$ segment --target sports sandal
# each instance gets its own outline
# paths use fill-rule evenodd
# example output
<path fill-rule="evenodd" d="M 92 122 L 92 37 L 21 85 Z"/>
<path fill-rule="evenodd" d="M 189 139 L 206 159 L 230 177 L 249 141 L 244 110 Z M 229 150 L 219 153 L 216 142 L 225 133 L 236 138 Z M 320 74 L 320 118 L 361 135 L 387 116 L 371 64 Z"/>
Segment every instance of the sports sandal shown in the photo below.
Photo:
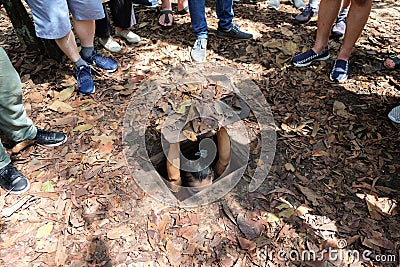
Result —
<path fill-rule="evenodd" d="M 160 17 L 163 15 L 164 15 L 164 23 L 168 25 L 166 25 L 162 25 L 160 22 L 160 18 L 159 19 L 158 23 L 161 28 L 164 29 L 168 29 L 172 28 L 173 24 L 173 18 L 172 16 L 172 20 L 170 20 L 169 15 L 174 16 L 171 14 L 173 13 L 172 10 L 161 10 L 160 13 Z M 167 24 L 171 24 L 169 25 Z"/>
<path fill-rule="evenodd" d="M 383 63 L 384 67 L 391 70 L 398 69 L 400 68 L 400 59 L 399 57 L 400 55 L 395 55 L 397 54 L 393 55 L 392 55 L 385 59 L 385 61 Z M 393 64 L 395 65 L 391 66 L 393 62 Z M 390 62 L 390 65 L 387 64 L 389 63 Z M 392 61 L 391 63 L 390 60 Z M 388 59 L 389 61 L 388 63 Z"/>

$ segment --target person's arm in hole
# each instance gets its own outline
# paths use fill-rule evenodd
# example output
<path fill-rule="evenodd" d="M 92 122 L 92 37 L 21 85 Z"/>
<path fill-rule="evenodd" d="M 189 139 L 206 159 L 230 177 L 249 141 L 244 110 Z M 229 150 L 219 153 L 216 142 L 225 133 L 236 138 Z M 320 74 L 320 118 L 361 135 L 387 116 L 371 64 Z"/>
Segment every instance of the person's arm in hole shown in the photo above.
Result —
<path fill-rule="evenodd" d="M 170 144 L 169 151 L 168 150 L 167 169 L 168 179 L 172 185 L 176 185 L 178 186 L 182 185 L 182 182 L 180 174 L 180 148 L 179 141 L 178 143 L 174 143 Z"/>
<path fill-rule="evenodd" d="M 223 173 L 226 169 L 230 161 L 231 155 L 231 144 L 229 136 L 225 128 L 221 127 L 218 131 L 217 133 L 218 147 L 218 151 L 219 155 L 217 163 L 215 168 L 217 177 L 218 177 L 223 174 Z"/>

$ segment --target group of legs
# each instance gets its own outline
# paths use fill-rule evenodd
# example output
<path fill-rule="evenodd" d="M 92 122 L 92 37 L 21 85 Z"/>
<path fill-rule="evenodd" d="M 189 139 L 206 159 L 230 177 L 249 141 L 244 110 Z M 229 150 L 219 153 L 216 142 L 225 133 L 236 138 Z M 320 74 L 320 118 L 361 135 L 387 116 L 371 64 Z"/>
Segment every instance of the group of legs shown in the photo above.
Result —
<path fill-rule="evenodd" d="M 348 78 L 350 68 L 349 61 L 352 50 L 362 31 L 368 19 L 372 5 L 372 0 L 351 0 L 351 4 L 347 16 L 347 25 L 342 44 L 331 72 L 330 73 L 330 78 L 332 81 L 343 82 Z M 329 59 L 329 50 L 328 43 L 332 27 L 342 7 L 342 1 L 334 0 L 321 0 L 318 16 L 316 40 L 313 47 L 309 50 L 296 56 L 292 60 L 293 64 L 298 67 L 308 66 L 315 61 Z"/>

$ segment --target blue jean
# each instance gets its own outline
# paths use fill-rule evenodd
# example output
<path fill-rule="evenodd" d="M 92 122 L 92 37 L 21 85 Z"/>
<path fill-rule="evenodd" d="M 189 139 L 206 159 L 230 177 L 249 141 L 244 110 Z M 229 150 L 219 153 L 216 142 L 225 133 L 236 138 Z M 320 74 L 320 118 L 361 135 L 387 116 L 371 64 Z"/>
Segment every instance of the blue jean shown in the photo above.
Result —
<path fill-rule="evenodd" d="M 194 34 L 197 39 L 204 38 L 204 39 L 208 38 L 208 33 L 206 17 L 205 10 L 205 0 L 190 0 L 188 1 L 191 20 L 191 24 L 193 29 Z M 232 21 L 234 16 L 233 7 L 233 0 L 216 0 L 216 13 L 219 20 L 218 23 L 218 29 L 230 29 L 233 25 Z"/>

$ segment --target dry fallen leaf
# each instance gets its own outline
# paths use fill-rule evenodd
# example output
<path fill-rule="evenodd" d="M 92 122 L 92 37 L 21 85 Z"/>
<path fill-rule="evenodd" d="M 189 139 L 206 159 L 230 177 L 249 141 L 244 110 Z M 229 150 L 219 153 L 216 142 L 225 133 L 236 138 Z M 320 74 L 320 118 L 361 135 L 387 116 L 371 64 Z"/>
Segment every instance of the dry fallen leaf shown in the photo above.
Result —
<path fill-rule="evenodd" d="M 123 225 L 115 228 L 113 228 L 107 232 L 107 238 L 112 239 L 126 238 L 127 237 L 134 234 L 130 227 L 127 225 Z"/>
<path fill-rule="evenodd" d="M 35 237 L 38 239 L 49 236 L 52 230 L 53 230 L 54 224 L 53 222 L 50 222 L 40 227 L 37 232 Z"/>
<path fill-rule="evenodd" d="M 79 125 L 74 128 L 73 131 L 77 131 L 82 132 L 87 131 L 93 128 L 93 125 L 91 124 L 82 124 L 84 125 Z"/>
<path fill-rule="evenodd" d="M 57 112 L 64 113 L 72 112 L 73 110 L 73 108 L 68 104 L 64 102 L 57 100 L 55 100 L 48 108 L 52 110 Z"/>
<path fill-rule="evenodd" d="M 195 142 L 196 140 L 197 142 L 197 137 L 195 133 L 189 130 L 183 130 L 183 135 L 188 139 L 191 141 Z"/>
<path fill-rule="evenodd" d="M 294 172 L 295 170 L 294 166 L 290 163 L 286 163 L 284 166 L 287 171 Z"/>
<path fill-rule="evenodd" d="M 60 102 L 61 100 L 61 102 L 66 100 L 70 98 L 75 90 L 75 88 L 73 87 L 69 87 L 65 89 L 60 92 L 57 97 Z"/>
<path fill-rule="evenodd" d="M 245 238 L 243 238 L 239 236 L 238 237 L 239 244 L 241 248 L 241 249 L 251 251 L 255 249 L 256 247 L 256 243 Z"/>

